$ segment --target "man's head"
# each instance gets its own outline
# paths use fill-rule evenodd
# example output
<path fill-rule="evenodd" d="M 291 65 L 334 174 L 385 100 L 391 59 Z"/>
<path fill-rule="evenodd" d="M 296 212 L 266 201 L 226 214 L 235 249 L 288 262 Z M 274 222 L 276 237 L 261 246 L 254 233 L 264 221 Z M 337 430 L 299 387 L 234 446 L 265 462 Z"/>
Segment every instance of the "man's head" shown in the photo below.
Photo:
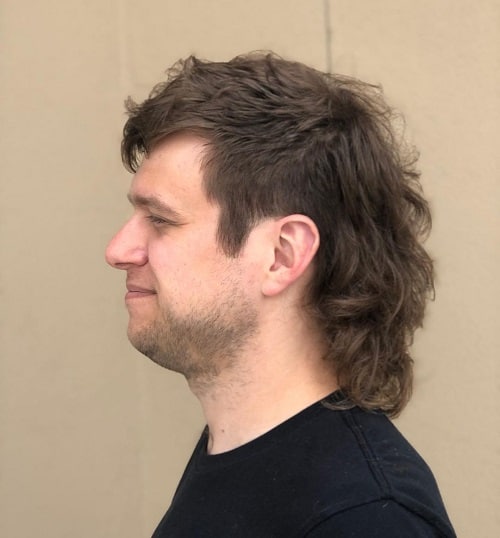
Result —
<path fill-rule="evenodd" d="M 432 263 L 419 242 L 430 226 L 429 208 L 421 195 L 413 156 L 398 144 L 390 123 L 393 116 L 376 87 L 345 77 L 324 74 L 305 66 L 267 54 L 253 54 L 222 63 L 201 61 L 192 57 L 170 69 L 167 82 L 156 86 L 148 100 L 138 105 L 128 101 L 129 118 L 124 129 L 122 156 L 129 169 L 136 171 L 143 155 L 151 155 L 166 140 L 180 132 L 201 138 L 205 144 L 200 167 L 205 197 L 219 209 L 216 237 L 225 254 L 236 259 L 254 227 L 265 219 L 296 214 L 307 216 L 319 230 L 320 246 L 311 264 L 312 272 L 303 306 L 323 333 L 329 349 L 324 360 L 329 360 L 348 399 L 366 408 L 381 408 L 394 415 L 402 409 L 411 392 L 411 360 L 408 350 L 415 328 L 421 324 L 426 298 L 432 290 Z"/>

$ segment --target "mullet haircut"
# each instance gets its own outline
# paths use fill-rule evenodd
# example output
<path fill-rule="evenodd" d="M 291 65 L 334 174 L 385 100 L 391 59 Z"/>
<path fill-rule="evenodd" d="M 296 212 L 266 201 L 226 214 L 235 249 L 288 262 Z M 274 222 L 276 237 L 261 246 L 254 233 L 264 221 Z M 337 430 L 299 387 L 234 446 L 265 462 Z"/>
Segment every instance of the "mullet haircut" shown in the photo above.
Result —
<path fill-rule="evenodd" d="M 227 255 L 237 256 L 253 226 L 262 219 L 297 213 L 309 216 L 320 231 L 320 246 L 314 261 L 315 269 L 304 305 L 327 338 L 329 359 L 349 404 L 397 416 L 411 396 L 413 363 L 409 351 L 414 332 L 422 323 L 426 301 L 434 293 L 432 261 L 420 243 L 431 229 L 430 209 L 421 192 L 414 149 L 407 147 L 392 126 L 399 117 L 384 102 L 380 88 L 345 76 L 323 73 L 299 63 L 288 61 L 269 53 L 253 53 L 225 62 L 208 62 L 191 57 L 174 65 L 168 72 L 167 81 L 156 86 L 144 103 L 136 104 L 130 98 L 126 104 L 129 118 L 125 125 L 122 146 L 122 160 L 130 171 L 136 171 L 142 158 L 168 136 L 182 131 L 201 136 L 207 143 L 203 165 L 205 195 L 221 207 L 218 240 Z"/>

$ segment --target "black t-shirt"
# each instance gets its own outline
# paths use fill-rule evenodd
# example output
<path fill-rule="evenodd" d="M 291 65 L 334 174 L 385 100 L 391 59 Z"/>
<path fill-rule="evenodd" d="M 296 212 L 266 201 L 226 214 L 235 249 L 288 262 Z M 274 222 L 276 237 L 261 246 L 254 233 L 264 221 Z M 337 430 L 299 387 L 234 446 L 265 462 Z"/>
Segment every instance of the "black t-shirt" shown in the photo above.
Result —
<path fill-rule="evenodd" d="M 206 449 L 208 436 L 205 431 L 196 447 L 178 487 L 170 507 L 154 533 L 153 538 L 224 538 L 228 537 L 257 538 L 277 537 L 290 538 L 394 538 L 455 537 L 454 532 L 448 518 L 433 475 L 425 463 L 384 414 L 366 412 L 356 408 L 345 410 L 333 410 L 327 406 L 340 397 L 336 393 L 326 399 L 313 405 L 256 439 L 236 449 L 217 455 L 207 455 Z"/>

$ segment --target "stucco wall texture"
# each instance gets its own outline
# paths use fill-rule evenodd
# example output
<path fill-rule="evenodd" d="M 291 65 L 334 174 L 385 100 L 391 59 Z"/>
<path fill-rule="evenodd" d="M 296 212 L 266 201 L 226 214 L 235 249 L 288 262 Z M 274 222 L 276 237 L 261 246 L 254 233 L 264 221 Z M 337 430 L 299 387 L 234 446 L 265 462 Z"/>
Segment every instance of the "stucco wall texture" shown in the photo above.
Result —
<path fill-rule="evenodd" d="M 182 378 L 159 368 L 130 348 L 125 336 L 126 314 L 123 304 L 124 277 L 104 265 L 104 246 L 129 212 L 125 196 L 129 179 L 119 160 L 120 133 L 124 118 L 123 101 L 129 94 L 141 100 L 172 62 L 191 53 L 210 59 L 228 59 L 240 52 L 269 48 L 284 56 L 382 84 L 389 101 L 406 115 L 408 137 L 420 148 L 424 188 L 432 204 L 435 225 L 428 246 L 438 266 L 437 295 L 415 344 L 416 384 L 413 401 L 397 423 L 432 466 L 459 537 L 500 537 L 500 378 L 498 349 L 500 288 L 500 181 L 499 174 L 500 74 L 500 2 L 496 0 L 308 0 L 185 0 L 147 0 L 46 0 L 42 2 L 0 1 L 0 161 L 3 169 L 0 184 L 0 353 L 0 535 L 8 538 L 45 537 L 147 538 L 164 512 L 203 423 L 197 403 Z"/>

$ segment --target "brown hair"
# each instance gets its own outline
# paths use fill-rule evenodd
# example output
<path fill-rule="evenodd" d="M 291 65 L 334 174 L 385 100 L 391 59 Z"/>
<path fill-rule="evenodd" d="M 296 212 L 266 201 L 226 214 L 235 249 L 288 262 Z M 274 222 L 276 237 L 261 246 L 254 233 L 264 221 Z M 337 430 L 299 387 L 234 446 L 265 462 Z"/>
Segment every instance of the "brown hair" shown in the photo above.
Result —
<path fill-rule="evenodd" d="M 122 155 L 126 167 L 135 172 L 142 154 L 150 152 L 158 142 L 174 132 L 187 131 L 203 136 L 209 144 L 204 166 L 206 194 L 220 205 L 219 240 L 227 255 L 237 255 L 253 225 L 263 218 L 298 213 L 307 215 L 317 224 L 321 239 L 306 305 L 329 340 L 329 358 L 348 401 L 366 409 L 379 409 L 390 415 L 398 414 L 410 398 L 412 385 L 412 360 L 408 351 L 415 330 L 422 322 L 426 300 L 433 292 L 433 264 L 420 242 L 431 226 L 429 207 L 422 196 L 413 152 L 398 139 L 392 127 L 395 116 L 383 99 L 379 88 L 348 77 L 323 73 L 296 62 L 287 61 L 272 54 L 257 53 L 236 57 L 228 62 L 207 62 L 191 57 L 169 69 L 167 81 L 156 86 L 147 100 L 140 104 L 127 100 L 128 119 L 124 128 Z"/>

